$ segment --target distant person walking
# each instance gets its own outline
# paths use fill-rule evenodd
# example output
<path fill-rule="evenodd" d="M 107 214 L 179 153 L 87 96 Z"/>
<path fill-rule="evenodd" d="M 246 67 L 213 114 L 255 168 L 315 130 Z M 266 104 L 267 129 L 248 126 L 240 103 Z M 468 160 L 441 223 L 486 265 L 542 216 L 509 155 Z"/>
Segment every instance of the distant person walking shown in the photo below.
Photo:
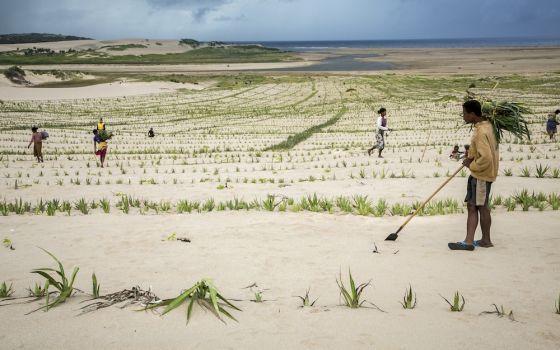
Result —
<path fill-rule="evenodd" d="M 32 127 L 32 134 L 31 139 L 28 145 L 28 148 L 33 144 L 34 157 L 36 157 L 38 162 L 43 162 L 42 145 L 43 135 L 39 132 L 37 127 Z"/>
<path fill-rule="evenodd" d="M 153 128 L 150 128 L 148 132 L 148 137 L 152 138 L 156 135 L 155 134 L 153 130 Z"/>
<path fill-rule="evenodd" d="M 103 122 L 103 118 L 100 118 L 98 123 L 97 124 L 97 130 L 101 131 L 102 130 L 106 130 L 105 123 Z"/>
<path fill-rule="evenodd" d="M 546 127 L 547 134 L 549 135 L 550 140 L 554 140 L 555 136 L 557 132 L 557 127 L 560 123 L 560 122 L 558 122 L 556 118 L 557 118 L 558 114 L 560 114 L 560 110 L 557 110 L 553 113 L 549 113 L 547 122 Z"/>
<path fill-rule="evenodd" d="M 376 126 L 376 144 L 368 150 L 368 155 L 372 156 L 371 155 L 374 149 L 378 149 L 378 157 L 383 159 L 382 152 L 385 147 L 385 131 L 392 131 L 388 128 L 387 123 L 386 109 L 382 107 L 377 112 L 379 115 L 377 119 Z"/>
<path fill-rule="evenodd" d="M 98 130 L 94 128 L 93 132 L 94 136 L 93 138 L 94 148 L 94 154 L 100 156 L 100 160 L 101 166 L 103 169 L 108 146 L 106 140 L 103 140 Z"/>
<path fill-rule="evenodd" d="M 463 104 L 463 118 L 465 122 L 473 125 L 473 133 L 468 153 L 463 161 L 463 165 L 469 168 L 471 173 L 467 183 L 467 194 L 465 199 L 468 211 L 466 236 L 464 241 L 447 244 L 451 250 L 474 250 L 475 246 L 488 248 L 493 246 L 490 235 L 491 219 L 489 201 L 491 186 L 497 177 L 499 160 L 498 147 L 492 124 L 482 114 L 481 104 L 475 100 L 469 100 Z M 479 221 L 482 232 L 482 239 L 474 241 L 475 234 Z"/>

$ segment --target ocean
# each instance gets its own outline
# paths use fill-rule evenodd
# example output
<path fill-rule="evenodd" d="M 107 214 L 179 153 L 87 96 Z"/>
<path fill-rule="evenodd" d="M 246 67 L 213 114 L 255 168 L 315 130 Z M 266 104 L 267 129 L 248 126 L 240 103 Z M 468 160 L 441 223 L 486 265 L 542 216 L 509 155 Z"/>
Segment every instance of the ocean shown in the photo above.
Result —
<path fill-rule="evenodd" d="M 560 47 L 560 37 L 526 37 L 524 38 L 482 38 L 460 39 L 426 39 L 404 40 L 357 40 L 303 41 L 247 41 L 227 42 L 233 44 L 259 44 L 264 46 L 292 52 L 326 51 L 335 49 L 352 48 L 465 48 L 489 48 L 512 47 Z M 379 55 L 373 53 L 361 54 L 354 53 L 341 55 L 327 58 L 316 64 L 310 66 L 272 69 L 276 71 L 369 71 L 390 70 L 395 68 L 394 64 L 387 62 L 367 61 L 367 57 L 375 57 Z"/>
<path fill-rule="evenodd" d="M 245 41 L 227 42 L 234 44 L 259 44 L 267 47 L 276 48 L 289 51 L 309 51 L 342 48 L 470 48 L 481 47 L 485 48 L 500 47 L 560 47 L 560 37 L 525 37 L 523 38 L 470 38 L 448 39 L 421 39 L 377 40 L 333 40 L 301 41 Z"/>

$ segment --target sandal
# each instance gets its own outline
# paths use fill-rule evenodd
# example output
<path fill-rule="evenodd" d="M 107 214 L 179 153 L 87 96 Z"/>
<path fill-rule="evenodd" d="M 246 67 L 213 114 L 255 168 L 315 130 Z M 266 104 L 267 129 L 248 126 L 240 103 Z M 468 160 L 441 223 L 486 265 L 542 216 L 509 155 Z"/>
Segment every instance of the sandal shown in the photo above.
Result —
<path fill-rule="evenodd" d="M 476 247 L 472 244 L 468 244 L 464 241 L 459 242 L 453 243 L 454 242 L 448 243 L 448 245 L 449 249 L 454 250 L 460 250 L 473 251 L 475 248 Z"/>

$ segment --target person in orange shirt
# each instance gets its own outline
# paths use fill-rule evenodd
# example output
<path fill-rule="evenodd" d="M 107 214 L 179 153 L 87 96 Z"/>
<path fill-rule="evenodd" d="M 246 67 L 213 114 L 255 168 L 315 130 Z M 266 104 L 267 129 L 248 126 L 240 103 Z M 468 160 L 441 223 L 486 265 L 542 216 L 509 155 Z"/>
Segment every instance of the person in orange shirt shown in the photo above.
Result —
<path fill-rule="evenodd" d="M 473 133 L 468 153 L 462 164 L 471 171 L 467 185 L 467 194 L 465 200 L 468 209 L 467 226 L 465 241 L 447 244 L 451 250 L 467 250 L 471 251 L 478 247 L 493 247 L 490 235 L 491 221 L 490 209 L 488 203 L 492 183 L 497 179 L 499 158 L 498 147 L 492 124 L 482 114 L 481 104 L 475 100 L 469 100 L 463 104 L 463 118 L 466 123 L 473 124 Z M 479 219 L 482 232 L 482 239 L 475 242 L 474 238 Z"/>

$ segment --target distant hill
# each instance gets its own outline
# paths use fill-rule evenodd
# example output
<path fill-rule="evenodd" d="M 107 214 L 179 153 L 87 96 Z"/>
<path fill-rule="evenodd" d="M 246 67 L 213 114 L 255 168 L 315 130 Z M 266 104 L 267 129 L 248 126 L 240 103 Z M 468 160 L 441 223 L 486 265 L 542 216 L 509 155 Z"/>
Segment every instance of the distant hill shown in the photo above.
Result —
<path fill-rule="evenodd" d="M 23 33 L 21 34 L 0 34 L 0 44 L 12 44 L 27 43 L 50 42 L 64 41 L 77 40 L 94 40 L 89 38 L 74 36 L 69 36 L 57 34 L 39 33 Z"/>

